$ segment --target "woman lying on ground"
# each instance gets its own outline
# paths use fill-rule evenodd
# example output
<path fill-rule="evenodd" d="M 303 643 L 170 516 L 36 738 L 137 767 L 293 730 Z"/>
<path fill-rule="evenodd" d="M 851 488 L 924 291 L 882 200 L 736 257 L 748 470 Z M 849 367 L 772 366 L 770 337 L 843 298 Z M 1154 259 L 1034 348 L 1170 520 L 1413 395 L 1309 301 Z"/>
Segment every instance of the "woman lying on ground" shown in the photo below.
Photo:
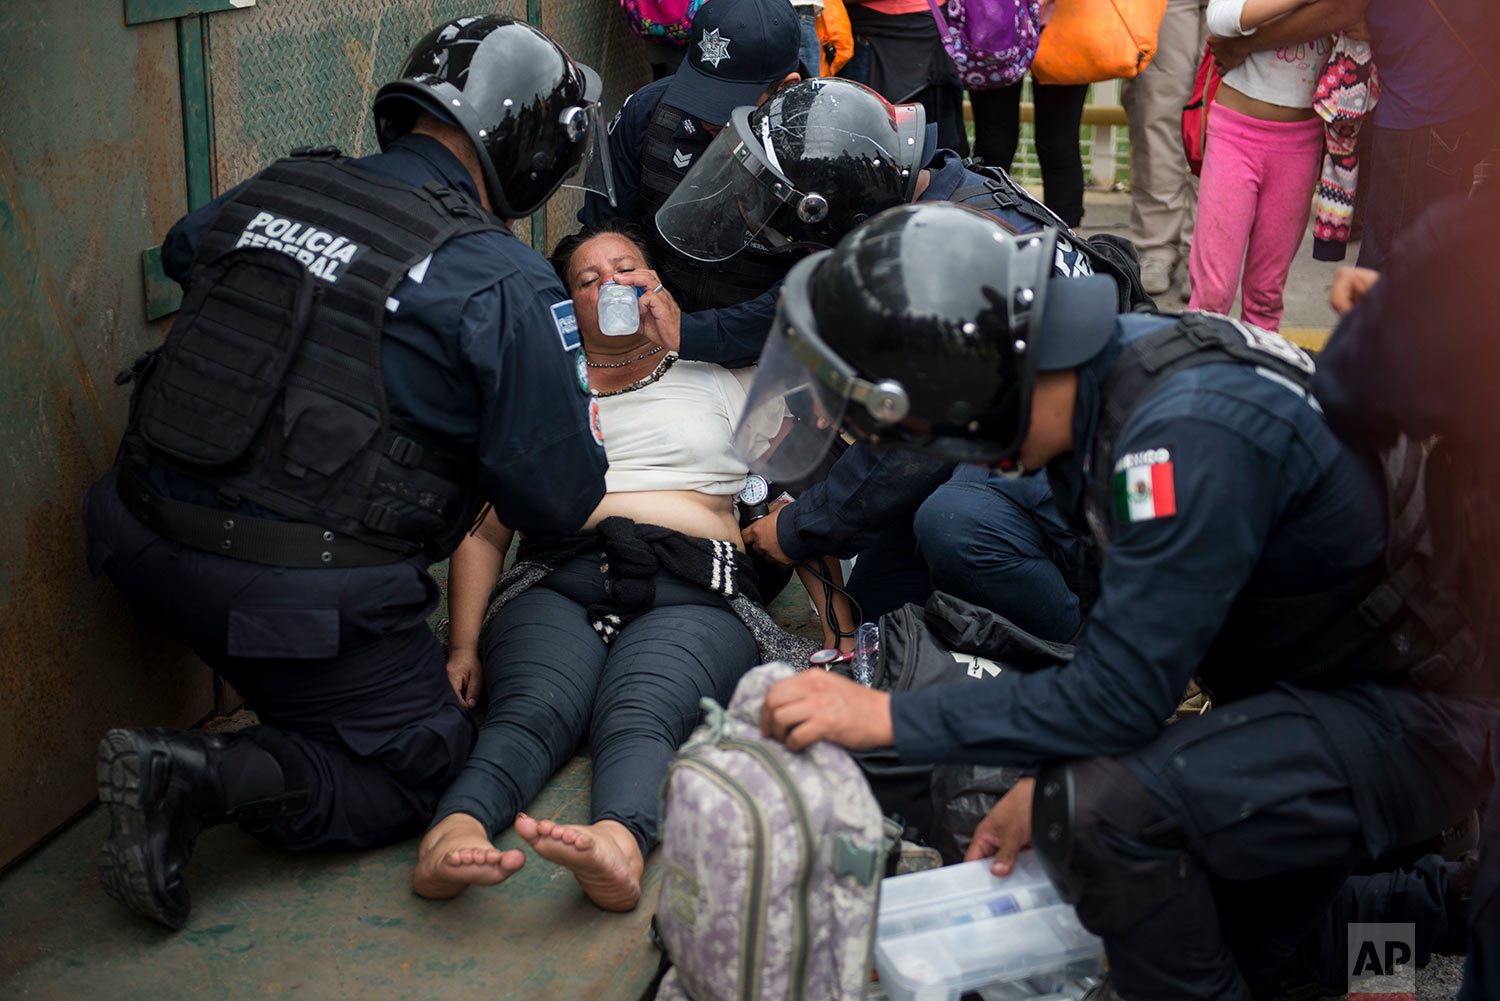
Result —
<path fill-rule="evenodd" d="M 539 855 L 570 868 L 589 897 L 605 910 L 628 910 L 638 902 L 644 857 L 656 841 L 658 792 L 670 759 L 700 720 L 699 700 L 708 695 L 724 703 L 747 668 L 770 659 L 804 660 L 815 645 L 780 631 L 761 608 L 733 506 L 748 469 L 733 451 L 735 429 L 753 373 L 680 359 L 641 334 L 609 337 L 599 333 L 597 302 L 599 286 L 610 279 L 648 289 L 639 303 L 644 325 L 677 322 L 676 306 L 628 232 L 606 227 L 563 240 L 552 260 L 572 296 L 583 347 L 579 379 L 589 378 L 608 455 L 607 492 L 579 535 L 563 539 L 522 538 L 516 564 L 495 587 L 512 534 L 489 515 L 451 558 L 449 676 L 464 703 L 473 707 L 482 682 L 490 703 L 472 758 L 438 805 L 433 825 L 421 843 L 412 886 L 423 897 L 451 897 L 470 884 L 496 884 L 522 867 L 522 851 L 498 852 L 491 840 L 511 824 Z M 586 739 L 593 760 L 592 823 L 573 827 L 519 813 Z M 781 430 L 779 417 L 760 437 L 768 441 Z M 834 604 L 846 624 L 853 622 L 846 604 Z M 826 646 L 840 638 L 825 627 Z"/>

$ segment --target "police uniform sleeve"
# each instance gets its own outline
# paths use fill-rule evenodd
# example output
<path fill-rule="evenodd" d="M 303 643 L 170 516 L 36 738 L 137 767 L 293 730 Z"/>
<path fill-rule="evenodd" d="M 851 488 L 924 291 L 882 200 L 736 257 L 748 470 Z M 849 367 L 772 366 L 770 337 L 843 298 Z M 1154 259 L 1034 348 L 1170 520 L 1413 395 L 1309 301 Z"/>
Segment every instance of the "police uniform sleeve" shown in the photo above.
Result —
<path fill-rule="evenodd" d="M 774 320 L 781 285 L 778 281 L 770 290 L 751 300 L 734 306 L 682 315 L 680 329 L 680 353 L 683 359 L 715 363 L 732 369 L 756 364 Z"/>
<path fill-rule="evenodd" d="M 631 94 L 608 125 L 607 138 L 613 171 L 616 201 L 614 206 L 603 196 L 592 191 L 587 194 L 577 216 L 582 225 L 595 226 L 610 218 L 637 220 L 643 225 L 654 225 L 653 220 L 640 220 L 639 185 L 641 151 L 650 107 L 641 107 L 647 103 L 633 100 Z"/>
<path fill-rule="evenodd" d="M 597 422 L 593 419 L 597 406 L 581 384 L 577 350 L 565 350 L 548 305 L 567 300 L 559 286 L 537 288 L 518 279 L 502 283 L 496 288 L 501 326 L 497 337 L 493 304 L 476 297 L 466 306 L 463 323 L 481 395 L 478 449 L 483 498 L 493 504 L 498 518 L 509 527 L 531 534 L 564 534 L 578 530 L 604 495 L 605 455 Z"/>
<path fill-rule="evenodd" d="M 1116 473 L 1120 516 L 1101 568 L 1101 591 L 1071 665 L 1029 673 L 1006 671 L 987 681 L 894 694 L 891 707 L 896 749 L 908 763 L 951 760 L 1024 765 L 1054 759 L 1121 754 L 1141 745 L 1158 732 L 1201 663 L 1235 599 L 1252 575 L 1280 505 L 1285 450 L 1254 442 L 1237 430 L 1204 420 L 1179 420 L 1127 425 L 1115 453 L 1127 464 Z"/>
<path fill-rule="evenodd" d="M 835 555 L 846 558 L 872 545 L 879 533 L 903 517 L 910 516 L 934 490 L 950 477 L 955 466 L 902 450 L 875 451 L 857 442 L 839 457 L 824 480 L 807 488 L 777 519 L 777 539 L 785 555 L 797 561 L 817 555 Z"/>

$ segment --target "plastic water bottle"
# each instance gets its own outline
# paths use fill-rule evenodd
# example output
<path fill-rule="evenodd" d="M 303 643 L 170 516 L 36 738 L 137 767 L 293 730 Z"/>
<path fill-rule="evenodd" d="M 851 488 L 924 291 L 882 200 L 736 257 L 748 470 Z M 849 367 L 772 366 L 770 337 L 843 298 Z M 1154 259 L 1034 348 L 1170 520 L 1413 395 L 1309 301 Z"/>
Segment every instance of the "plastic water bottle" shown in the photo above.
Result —
<path fill-rule="evenodd" d="M 864 622 L 857 627 L 853 654 L 851 664 L 851 676 L 856 682 L 867 687 L 873 686 L 878 661 L 879 639 L 878 623 L 872 622 Z"/>
<path fill-rule="evenodd" d="M 635 333 L 639 327 L 639 308 L 637 302 L 638 295 L 635 288 L 611 281 L 601 284 L 598 301 L 599 330 L 605 336 L 626 336 Z"/>

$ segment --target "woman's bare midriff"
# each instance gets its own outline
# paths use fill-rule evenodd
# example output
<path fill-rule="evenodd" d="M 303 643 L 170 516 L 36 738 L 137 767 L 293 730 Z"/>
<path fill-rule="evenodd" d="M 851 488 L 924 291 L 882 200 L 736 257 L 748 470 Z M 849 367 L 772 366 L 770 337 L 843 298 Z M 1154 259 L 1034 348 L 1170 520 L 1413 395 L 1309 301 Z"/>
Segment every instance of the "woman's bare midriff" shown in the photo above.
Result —
<path fill-rule="evenodd" d="M 730 541 L 740 550 L 744 549 L 739 526 L 734 516 L 732 495 L 711 495 L 697 491 L 674 490 L 666 491 L 615 492 L 607 494 L 587 520 L 584 528 L 592 528 L 605 518 L 616 516 L 628 518 L 639 523 L 659 525 L 692 536 Z"/>
<path fill-rule="evenodd" d="M 1264 121 L 1289 123 L 1303 121 L 1315 117 L 1315 112 L 1310 108 L 1297 108 L 1275 104 L 1251 97 L 1224 83 L 1219 88 L 1214 102 L 1236 112 Z"/>

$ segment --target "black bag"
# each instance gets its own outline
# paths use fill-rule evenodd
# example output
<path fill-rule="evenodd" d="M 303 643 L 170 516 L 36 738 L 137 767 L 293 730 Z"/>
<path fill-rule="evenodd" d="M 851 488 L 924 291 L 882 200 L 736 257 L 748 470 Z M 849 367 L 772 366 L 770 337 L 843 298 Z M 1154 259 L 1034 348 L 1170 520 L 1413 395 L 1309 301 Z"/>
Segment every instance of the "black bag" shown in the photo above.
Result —
<path fill-rule="evenodd" d="M 1041 202 L 1034 198 L 1007 173 L 978 159 L 967 159 L 962 162 L 965 168 L 984 177 L 984 186 L 961 187 L 950 196 L 951 201 L 985 209 L 981 196 L 988 195 L 999 208 L 1015 211 L 1040 226 L 1056 228 L 1088 258 L 1095 273 L 1108 274 L 1116 281 L 1119 295 L 1118 308 L 1119 312 L 1156 311 L 1155 300 L 1145 291 L 1141 278 L 1138 252 L 1129 240 L 1115 234 L 1098 234 L 1087 238 L 1077 233 Z"/>
<path fill-rule="evenodd" d="M 1031 671 L 1071 662 L 1074 647 L 1037 638 L 999 614 L 942 592 L 935 592 L 922 607 L 911 603 L 881 617 L 879 624 L 879 648 L 871 688 L 896 692 L 947 684 L 978 684 L 1009 670 Z M 886 814 L 900 816 L 923 840 L 932 843 L 937 821 L 933 806 L 934 766 L 903 764 L 893 748 L 856 752 L 855 756 Z M 834 668 L 844 674 L 851 673 L 847 663 Z"/>
<path fill-rule="evenodd" d="M 927 840 L 942 856 L 945 864 L 961 863 L 971 841 L 974 830 L 995 805 L 1024 775 L 1023 769 L 1015 766 L 992 766 L 965 764 L 944 764 L 933 767 L 930 783 L 931 806 L 933 818 Z"/>

